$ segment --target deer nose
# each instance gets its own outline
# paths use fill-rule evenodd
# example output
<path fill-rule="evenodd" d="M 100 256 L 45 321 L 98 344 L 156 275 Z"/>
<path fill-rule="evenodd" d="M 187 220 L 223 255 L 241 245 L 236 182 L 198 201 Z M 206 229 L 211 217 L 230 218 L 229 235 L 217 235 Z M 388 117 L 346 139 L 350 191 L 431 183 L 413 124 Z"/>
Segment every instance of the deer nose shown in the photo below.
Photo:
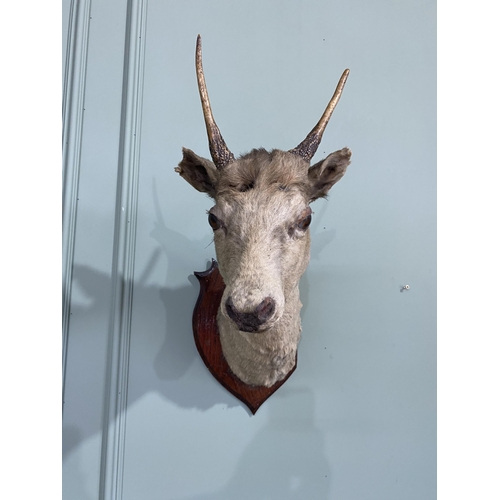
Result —
<path fill-rule="evenodd" d="M 237 326 L 239 330 L 247 332 L 254 332 L 258 331 L 259 327 L 272 317 L 275 311 L 276 305 L 274 299 L 267 297 L 251 312 L 241 312 L 236 309 L 230 296 L 226 302 L 226 311 L 228 315 L 234 322 Z"/>

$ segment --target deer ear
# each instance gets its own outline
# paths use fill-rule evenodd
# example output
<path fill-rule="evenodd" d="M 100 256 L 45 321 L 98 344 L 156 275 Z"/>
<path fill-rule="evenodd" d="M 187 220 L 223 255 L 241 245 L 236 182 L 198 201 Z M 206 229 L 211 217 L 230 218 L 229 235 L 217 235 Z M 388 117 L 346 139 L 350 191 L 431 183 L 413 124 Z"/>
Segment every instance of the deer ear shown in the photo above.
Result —
<path fill-rule="evenodd" d="M 308 177 L 310 185 L 310 202 L 311 202 L 321 197 L 325 197 L 332 186 L 342 178 L 350 162 L 351 151 L 348 147 L 330 154 L 324 159 L 312 166 L 308 172 Z"/>
<path fill-rule="evenodd" d="M 175 169 L 184 179 L 196 189 L 201 192 L 205 192 L 214 199 L 215 196 L 215 187 L 217 180 L 218 171 L 213 162 L 207 159 L 200 157 L 190 150 L 186 148 L 183 148 L 183 159 Z"/>

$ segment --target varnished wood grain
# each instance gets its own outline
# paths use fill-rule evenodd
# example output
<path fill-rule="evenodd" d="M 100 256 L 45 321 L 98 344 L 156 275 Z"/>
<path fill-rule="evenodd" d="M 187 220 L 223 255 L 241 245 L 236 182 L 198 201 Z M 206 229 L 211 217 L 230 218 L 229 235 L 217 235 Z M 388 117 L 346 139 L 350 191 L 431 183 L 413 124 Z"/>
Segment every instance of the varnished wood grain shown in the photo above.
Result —
<path fill-rule="evenodd" d="M 194 273 L 200 283 L 200 293 L 193 314 L 193 329 L 196 346 L 205 364 L 214 377 L 230 392 L 248 406 L 253 415 L 261 405 L 280 387 L 284 384 L 296 368 L 296 364 L 284 380 L 278 382 L 271 387 L 259 386 L 253 386 L 246 384 L 236 377 L 231 371 L 228 364 L 223 355 L 217 324 L 217 314 L 225 286 L 216 261 L 214 259 L 211 266 L 207 271 Z"/>

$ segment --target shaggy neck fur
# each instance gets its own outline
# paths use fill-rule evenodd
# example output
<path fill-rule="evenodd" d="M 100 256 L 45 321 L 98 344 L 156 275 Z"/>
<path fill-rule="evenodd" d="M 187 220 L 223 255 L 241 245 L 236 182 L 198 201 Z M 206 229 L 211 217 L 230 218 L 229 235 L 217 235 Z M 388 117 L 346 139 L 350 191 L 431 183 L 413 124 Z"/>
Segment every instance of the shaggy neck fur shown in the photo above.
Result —
<path fill-rule="evenodd" d="M 289 290 L 285 290 L 285 308 L 282 316 L 271 329 L 260 333 L 248 333 L 239 331 L 231 320 L 226 317 L 219 308 L 218 323 L 221 343 L 224 355 L 233 373 L 241 380 L 249 385 L 264 386 L 268 387 L 285 378 L 295 365 L 297 348 L 300 337 L 301 329 L 300 310 L 303 304 L 300 302 L 298 284 Z"/>

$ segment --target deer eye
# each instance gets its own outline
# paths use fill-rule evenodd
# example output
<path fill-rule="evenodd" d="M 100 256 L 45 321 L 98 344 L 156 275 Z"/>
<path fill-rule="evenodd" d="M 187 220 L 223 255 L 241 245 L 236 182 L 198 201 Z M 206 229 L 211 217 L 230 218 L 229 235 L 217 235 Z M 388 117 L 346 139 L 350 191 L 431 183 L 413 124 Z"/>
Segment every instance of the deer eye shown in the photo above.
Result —
<path fill-rule="evenodd" d="M 310 225 L 312 220 L 312 215 L 310 214 L 301 220 L 297 223 L 297 227 L 302 230 L 306 230 Z"/>
<path fill-rule="evenodd" d="M 223 226 L 221 222 L 214 214 L 210 213 L 209 213 L 208 217 L 208 221 L 212 229 L 215 231 Z"/>

